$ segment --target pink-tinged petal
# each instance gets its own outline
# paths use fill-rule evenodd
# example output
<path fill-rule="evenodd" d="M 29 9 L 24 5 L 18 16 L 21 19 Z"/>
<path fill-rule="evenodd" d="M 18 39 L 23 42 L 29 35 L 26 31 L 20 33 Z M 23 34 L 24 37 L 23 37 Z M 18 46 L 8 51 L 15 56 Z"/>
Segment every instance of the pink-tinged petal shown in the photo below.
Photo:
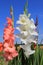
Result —
<path fill-rule="evenodd" d="M 4 47 L 8 47 L 10 45 L 7 43 L 8 42 L 4 43 Z"/>
<path fill-rule="evenodd" d="M 12 30 L 13 29 L 12 26 L 8 26 L 8 29 Z"/>
<path fill-rule="evenodd" d="M 12 60 L 12 58 L 11 54 L 7 53 L 6 53 L 2 55 L 4 56 L 4 57 L 8 62 L 8 60 Z"/>
<path fill-rule="evenodd" d="M 14 57 L 18 56 L 18 52 L 16 51 L 12 53 L 12 57 Z"/>
<path fill-rule="evenodd" d="M 3 38 L 4 40 L 8 40 L 9 38 L 9 36 L 4 36 Z"/>
<path fill-rule="evenodd" d="M 4 43 L 0 42 L 0 52 L 4 51 L 3 50 L 3 44 Z"/>
<path fill-rule="evenodd" d="M 13 59 L 12 56 L 9 55 L 8 58 L 8 60 L 12 60 Z"/>
<path fill-rule="evenodd" d="M 10 29 L 9 31 L 7 30 L 3 32 L 5 33 L 3 34 L 8 34 L 6 33 L 10 34 L 11 33 Z"/>
<path fill-rule="evenodd" d="M 9 47 L 9 46 L 5 48 L 5 51 L 7 51 L 7 50 L 12 53 L 15 52 L 15 47 Z"/>

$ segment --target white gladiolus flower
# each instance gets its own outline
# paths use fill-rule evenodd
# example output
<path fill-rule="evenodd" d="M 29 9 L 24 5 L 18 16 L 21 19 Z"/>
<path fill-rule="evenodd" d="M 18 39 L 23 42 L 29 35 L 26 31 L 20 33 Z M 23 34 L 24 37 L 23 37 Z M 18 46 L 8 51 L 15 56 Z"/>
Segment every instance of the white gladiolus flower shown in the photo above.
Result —
<path fill-rule="evenodd" d="M 24 39 L 27 38 L 27 37 L 28 36 L 23 33 L 19 34 L 17 34 L 17 37 Z"/>
<path fill-rule="evenodd" d="M 33 30 L 37 27 L 33 28 L 31 24 L 31 26 L 27 24 L 25 25 L 21 25 L 15 28 L 22 31 L 28 31 L 29 29 Z"/>
<path fill-rule="evenodd" d="M 21 39 L 22 42 L 26 44 L 27 44 L 27 41 L 23 39 Z"/>
<path fill-rule="evenodd" d="M 30 51 L 25 51 L 24 54 L 25 54 L 27 58 L 31 55 L 35 53 L 35 50 L 31 51 L 33 50 L 28 50 Z"/>
<path fill-rule="evenodd" d="M 30 30 L 29 29 L 29 33 L 32 35 L 34 35 L 38 36 L 38 33 L 37 32 L 33 30 L 34 31 Z"/>
<path fill-rule="evenodd" d="M 24 24 L 20 21 L 17 21 L 17 24 Z M 24 25 L 26 24 L 25 22 Z"/>
<path fill-rule="evenodd" d="M 18 21 L 17 20 L 17 24 L 21 24 L 22 26 L 25 25 L 29 28 L 29 27 L 34 28 L 36 28 L 33 21 L 29 19 L 26 15 L 21 15 Z"/>
<path fill-rule="evenodd" d="M 31 50 L 31 44 L 26 44 L 28 45 L 24 45 L 20 46 L 24 49 L 24 53 L 28 59 L 29 55 L 30 55 L 36 52 L 33 50 Z"/>
<path fill-rule="evenodd" d="M 24 43 L 25 41 L 25 45 L 26 44 L 30 43 L 31 45 L 31 42 L 37 43 L 37 41 L 33 38 L 34 39 L 30 38 L 24 39 L 26 38 L 22 39 L 21 37 L 21 41 Z"/>
<path fill-rule="evenodd" d="M 34 20 L 32 18 L 30 21 L 29 17 L 24 14 L 22 14 L 21 16 L 20 14 L 19 21 L 18 19 L 17 24 L 21 24 L 15 28 L 20 31 L 20 34 L 17 34 L 17 37 L 21 39 L 21 41 L 26 45 L 21 45 L 21 46 L 24 50 L 25 52 L 24 53 L 27 57 L 35 52 L 36 51 L 32 50 L 31 49 L 32 42 L 33 42 L 37 43 L 36 39 L 35 39 L 37 35 L 38 37 L 38 33 L 35 31 L 36 27 L 34 23 Z"/>
<path fill-rule="evenodd" d="M 24 19 L 27 20 L 23 22 L 21 21 L 17 21 L 17 24 L 19 24 L 23 26 L 24 25 L 25 27 L 26 25 L 28 29 L 28 26 L 30 28 L 35 29 L 36 28 L 34 24 L 31 20 L 28 20 Z"/>
<path fill-rule="evenodd" d="M 29 29 L 27 30 L 23 28 L 23 30 L 18 27 L 15 28 L 18 29 L 20 32 L 25 34 L 26 35 L 34 35 L 38 36 L 38 33 L 36 31 Z"/>

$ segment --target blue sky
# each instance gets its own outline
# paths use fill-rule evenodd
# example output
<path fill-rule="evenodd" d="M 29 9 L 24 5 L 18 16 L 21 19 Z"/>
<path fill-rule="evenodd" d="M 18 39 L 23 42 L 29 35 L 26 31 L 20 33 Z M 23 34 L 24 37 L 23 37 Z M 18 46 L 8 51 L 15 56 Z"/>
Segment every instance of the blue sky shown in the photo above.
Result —
<path fill-rule="evenodd" d="M 10 7 L 12 4 L 14 11 L 14 26 L 16 26 L 16 22 L 18 19 L 19 15 L 23 13 L 25 2 L 26 4 L 26 0 L 0 0 L 0 41 L 3 42 L 3 36 L 4 24 L 6 24 L 7 20 L 6 22 L 6 17 L 10 17 Z M 31 18 L 33 18 L 35 22 L 36 18 L 37 15 L 38 17 L 38 21 L 39 25 L 38 23 L 39 33 L 39 43 L 40 41 L 43 37 L 43 0 L 28 0 L 28 10 L 30 14 L 31 12 Z"/>

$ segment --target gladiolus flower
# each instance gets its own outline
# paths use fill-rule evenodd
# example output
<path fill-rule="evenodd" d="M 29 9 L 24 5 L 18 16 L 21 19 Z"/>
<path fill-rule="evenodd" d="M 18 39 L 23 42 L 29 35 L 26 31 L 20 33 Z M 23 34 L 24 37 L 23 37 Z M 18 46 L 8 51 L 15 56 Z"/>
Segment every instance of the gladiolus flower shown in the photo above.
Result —
<path fill-rule="evenodd" d="M 1 41 L 0 44 L 0 52 L 3 51 L 3 45 Z"/>
<path fill-rule="evenodd" d="M 16 50 L 15 49 L 14 45 L 12 46 L 10 46 L 10 45 L 6 43 L 5 45 L 4 43 L 4 48 L 5 46 L 4 51 L 5 52 L 4 56 L 6 59 L 7 60 L 12 60 L 14 56 L 15 57 L 19 55 L 18 54 Z M 7 46 L 6 47 L 6 45 L 7 45 Z"/>
<path fill-rule="evenodd" d="M 27 15 L 26 14 L 22 14 L 21 16 L 20 14 L 19 20 L 17 22 L 18 25 L 19 23 L 18 27 L 15 28 L 21 32 L 15 36 L 21 39 L 20 40 L 26 45 L 21 45 L 21 46 L 24 50 L 26 52 L 24 52 L 27 57 L 35 52 L 36 51 L 32 50 L 31 49 L 32 42 L 37 42 L 35 38 L 37 38 L 35 37 L 39 35 L 38 34 L 35 29 L 36 29 L 36 27 L 33 21 L 34 20 L 29 19 Z"/>
<path fill-rule="evenodd" d="M 8 24 L 6 28 L 4 30 L 4 37 L 3 35 L 4 42 L 3 47 L 4 45 L 4 56 L 6 59 L 7 60 L 12 60 L 14 56 L 15 57 L 19 55 L 18 54 L 15 47 L 14 42 L 15 38 L 14 31 L 14 27 L 13 29 L 12 25 L 13 27 L 12 22 L 13 24 L 12 19 L 8 18 L 7 17 Z"/>
<path fill-rule="evenodd" d="M 8 24 L 12 25 L 13 22 L 11 18 L 7 17 L 6 20 L 7 18 Z"/>

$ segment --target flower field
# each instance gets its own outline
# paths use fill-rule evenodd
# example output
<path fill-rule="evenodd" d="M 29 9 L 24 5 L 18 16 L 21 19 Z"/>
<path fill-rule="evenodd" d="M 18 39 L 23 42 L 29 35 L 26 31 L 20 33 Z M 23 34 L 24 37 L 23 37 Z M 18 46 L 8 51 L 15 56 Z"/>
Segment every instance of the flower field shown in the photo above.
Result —
<path fill-rule="evenodd" d="M 19 45 L 16 46 L 17 48 L 16 48 L 19 53 L 19 55 L 16 58 L 13 58 L 13 60 L 10 60 L 10 61 L 5 61 L 5 60 L 2 55 L 3 53 L 0 53 L 0 63 L 1 65 L 43 65 L 43 49 L 38 46 L 36 46 L 35 53 L 31 55 L 28 58 L 24 55 L 23 51 L 24 52 L 23 49 L 20 48 Z M 19 48 L 18 47 L 19 47 Z"/>
<path fill-rule="evenodd" d="M 3 31 L 3 42 L 0 42 L 0 65 L 43 65 L 43 45 L 38 44 L 38 32 L 37 27 L 38 23 L 37 20 L 34 24 L 34 19 L 30 17 L 30 13 L 28 13 L 27 8 L 27 1 L 26 4 L 24 8 L 24 13 L 20 14 L 17 21 L 16 22 L 16 28 L 14 25 L 15 21 L 14 20 L 14 15 L 12 5 L 10 11 L 10 16 L 12 17 L 6 17 L 6 24 Z M 18 40 L 16 41 L 15 41 L 18 37 L 20 44 L 18 44 Z M 18 32 L 17 31 L 15 35 L 15 30 L 19 31 Z"/>

